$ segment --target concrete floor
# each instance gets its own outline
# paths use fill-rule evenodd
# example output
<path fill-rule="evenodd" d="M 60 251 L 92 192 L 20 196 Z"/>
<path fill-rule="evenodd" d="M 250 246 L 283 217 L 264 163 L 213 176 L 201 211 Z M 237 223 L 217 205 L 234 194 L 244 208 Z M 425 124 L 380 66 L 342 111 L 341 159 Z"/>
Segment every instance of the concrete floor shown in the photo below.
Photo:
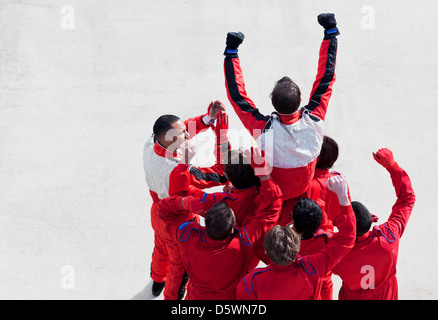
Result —
<path fill-rule="evenodd" d="M 385 222 L 396 199 L 389 176 L 373 159 L 371 153 L 384 146 L 392 149 L 397 161 L 410 175 L 418 200 L 400 246 L 398 273 L 400 299 L 437 299 L 438 295 L 436 219 L 438 174 L 435 168 L 437 155 L 434 95 L 437 91 L 438 62 L 436 58 L 438 2 L 433 0 L 416 1 L 406 0 L 271 1 L 259 0 L 158 1 L 132 0 L 72 0 L 65 3 L 53 0 L 0 0 L 0 255 L 0 299 L 151 299 L 149 271 L 153 242 L 149 213 L 151 202 L 144 179 L 141 151 L 156 118 L 164 113 L 173 113 L 185 118 L 204 113 L 210 101 L 219 99 L 229 107 L 232 146 L 247 146 L 249 139 L 227 100 L 222 66 L 226 32 L 241 30 L 247 37 L 239 52 L 249 94 L 265 115 L 273 110 L 268 97 L 276 80 L 287 74 L 298 83 L 306 102 L 315 76 L 322 31 L 315 18 L 321 12 L 335 12 L 340 30 L 337 75 L 326 123 L 326 133 L 338 141 L 342 152 L 334 168 L 348 177 L 352 199 L 361 201 Z M 212 162 L 213 134 L 207 133 L 198 138 L 198 164 L 205 165 Z"/>

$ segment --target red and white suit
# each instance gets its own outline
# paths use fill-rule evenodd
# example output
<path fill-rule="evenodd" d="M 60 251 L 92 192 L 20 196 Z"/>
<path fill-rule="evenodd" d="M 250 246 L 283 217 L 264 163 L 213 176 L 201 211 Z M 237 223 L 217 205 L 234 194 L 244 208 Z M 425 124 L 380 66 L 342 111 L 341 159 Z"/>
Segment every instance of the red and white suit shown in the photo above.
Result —
<path fill-rule="evenodd" d="M 239 58 L 237 54 L 225 57 L 224 66 L 227 94 L 230 101 L 236 113 L 245 127 L 257 142 L 259 149 L 265 150 L 268 163 L 273 166 L 272 176 L 281 188 L 285 200 L 301 196 L 309 186 L 314 174 L 316 159 L 320 152 L 324 134 L 324 122 L 329 100 L 332 93 L 332 86 L 335 80 L 335 66 L 337 50 L 337 40 L 336 37 L 327 40 L 323 40 L 320 49 L 317 75 L 311 93 L 309 104 L 290 115 L 282 115 L 275 112 L 268 116 L 261 114 L 247 94 Z"/>
<path fill-rule="evenodd" d="M 158 204 L 160 200 L 169 196 L 169 177 L 171 173 L 178 164 L 181 158 L 180 154 L 170 152 L 162 146 L 156 141 L 153 135 L 147 140 L 144 147 L 143 158 L 146 182 L 153 200 L 151 208 L 151 222 L 153 230 L 157 229 L 156 220 L 158 216 Z M 227 180 L 222 164 L 216 164 L 215 166 L 206 168 L 201 168 L 193 166 L 190 170 L 191 183 L 200 188 L 208 188 L 224 184 Z M 157 282 L 162 282 L 166 280 L 168 269 L 168 253 L 164 242 L 155 233 L 154 238 L 154 249 L 152 257 L 151 272 L 151 278 Z M 194 118 L 183 121 L 190 133 L 190 137 L 207 130 L 210 126 L 203 123 L 201 115 Z"/>

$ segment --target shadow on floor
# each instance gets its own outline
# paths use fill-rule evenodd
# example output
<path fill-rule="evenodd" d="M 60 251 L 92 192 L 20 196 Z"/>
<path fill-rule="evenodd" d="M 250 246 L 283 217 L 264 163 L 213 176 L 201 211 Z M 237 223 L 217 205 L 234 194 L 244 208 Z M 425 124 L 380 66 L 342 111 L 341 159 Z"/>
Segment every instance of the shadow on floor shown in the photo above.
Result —
<path fill-rule="evenodd" d="M 153 282 L 151 279 L 148 284 L 145 286 L 143 290 L 135 295 L 131 300 L 162 300 L 163 298 L 161 293 L 161 295 L 157 297 L 153 296 L 152 291 L 152 286 Z"/>

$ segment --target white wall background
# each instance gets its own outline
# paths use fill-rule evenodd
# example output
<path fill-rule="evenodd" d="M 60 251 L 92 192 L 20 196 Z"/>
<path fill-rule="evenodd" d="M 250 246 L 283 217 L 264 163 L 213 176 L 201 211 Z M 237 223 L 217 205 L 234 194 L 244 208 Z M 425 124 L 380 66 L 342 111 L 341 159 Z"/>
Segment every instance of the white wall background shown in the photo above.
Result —
<path fill-rule="evenodd" d="M 417 203 L 401 243 L 398 264 L 399 295 L 401 299 L 438 299 L 437 279 L 436 230 L 437 187 L 436 102 L 438 65 L 436 51 L 438 2 L 433 0 L 413 1 L 409 0 L 255 1 L 210 0 L 206 1 L 98 0 L 0 0 L 0 299 L 151 299 L 149 269 L 153 244 L 153 236 L 149 216 L 150 200 L 144 179 L 141 150 L 156 118 L 166 112 L 185 118 L 203 113 L 211 100 L 219 99 L 229 107 L 233 147 L 248 145 L 248 135 L 238 136 L 243 128 L 227 100 L 222 66 L 226 32 L 241 30 L 247 37 L 239 52 L 249 94 L 265 115 L 273 111 L 268 97 L 276 80 L 285 75 L 292 77 L 301 87 L 306 102 L 315 76 L 322 31 L 315 18 L 321 12 L 335 12 L 340 31 L 336 81 L 328 113 L 326 133 L 338 141 L 341 151 L 335 169 L 344 173 L 349 181 L 353 200 L 361 201 L 384 222 L 388 218 L 395 197 L 389 176 L 372 158 L 371 153 L 381 147 L 391 147 L 398 162 L 410 174 L 417 197 Z M 206 133 L 198 139 L 199 164 L 211 163 L 212 133 Z"/>

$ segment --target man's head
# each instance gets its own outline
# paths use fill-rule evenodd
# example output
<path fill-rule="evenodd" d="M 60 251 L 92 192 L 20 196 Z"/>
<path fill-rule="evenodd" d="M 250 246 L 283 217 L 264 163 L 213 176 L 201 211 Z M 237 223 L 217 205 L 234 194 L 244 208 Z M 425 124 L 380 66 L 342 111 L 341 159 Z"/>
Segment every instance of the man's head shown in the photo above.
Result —
<path fill-rule="evenodd" d="M 242 148 L 237 150 L 230 150 L 228 153 L 228 157 L 225 162 L 225 172 L 229 180 L 235 188 L 241 189 L 250 187 L 255 185 L 259 186 L 261 185 L 260 180 L 257 176 L 255 176 L 254 170 L 250 164 L 245 160 Z"/>
<path fill-rule="evenodd" d="M 189 135 L 184 124 L 180 119 L 180 118 L 174 115 L 161 115 L 156 121 L 153 127 L 153 132 L 155 137 L 163 147 L 167 148 L 171 147 L 173 152 L 175 150 L 189 137 Z"/>
<path fill-rule="evenodd" d="M 351 204 L 356 217 L 356 231 L 357 237 L 361 236 L 370 230 L 370 229 L 372 222 L 372 218 L 370 213 L 368 209 L 361 203 L 357 201 L 352 201 Z"/>
<path fill-rule="evenodd" d="M 229 236 L 233 231 L 235 224 L 235 217 L 233 212 L 231 208 L 227 204 L 223 202 L 219 202 L 212 206 L 207 212 L 205 216 L 205 224 L 208 234 L 212 239 L 217 240 L 223 240 Z"/>
<path fill-rule="evenodd" d="M 293 222 L 295 229 L 301 236 L 303 240 L 311 238 L 321 223 L 323 215 L 322 211 L 319 205 L 311 199 L 305 198 L 299 200 L 296 204 L 293 210 L 292 217 Z"/>
<path fill-rule="evenodd" d="M 298 110 L 301 100 L 301 93 L 299 88 L 295 82 L 291 79 L 286 76 L 276 82 L 276 84 L 270 96 L 273 105 L 276 111 L 281 114 L 291 114 Z"/>
<path fill-rule="evenodd" d="M 289 227 L 277 225 L 270 229 L 267 233 L 264 240 L 264 245 L 266 253 L 272 262 L 278 265 L 288 265 L 294 261 L 299 251 L 300 247 L 300 235 Z"/>
<path fill-rule="evenodd" d="M 323 142 L 320 154 L 318 157 L 316 165 L 317 170 L 318 169 L 329 169 L 333 166 L 337 159 L 339 154 L 339 148 L 337 142 L 333 139 L 327 136 L 324 136 L 323 141 Z"/>

